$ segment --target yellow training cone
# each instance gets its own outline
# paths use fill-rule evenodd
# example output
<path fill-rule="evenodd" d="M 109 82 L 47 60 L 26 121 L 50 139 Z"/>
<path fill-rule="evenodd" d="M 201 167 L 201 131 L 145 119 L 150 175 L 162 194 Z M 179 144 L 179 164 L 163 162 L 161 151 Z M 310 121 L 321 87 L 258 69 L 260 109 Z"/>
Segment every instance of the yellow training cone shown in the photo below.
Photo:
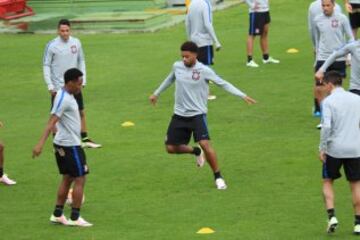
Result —
<path fill-rule="evenodd" d="M 199 234 L 211 234 L 216 232 L 212 229 L 207 227 L 203 228 L 202 228 L 196 233 Z"/>
<path fill-rule="evenodd" d="M 287 50 L 287 53 L 291 53 L 292 54 L 300 52 L 299 51 L 299 50 L 295 48 L 291 48 Z"/>
<path fill-rule="evenodd" d="M 130 121 L 127 121 L 121 124 L 122 127 L 131 127 L 136 125 L 134 123 Z"/>

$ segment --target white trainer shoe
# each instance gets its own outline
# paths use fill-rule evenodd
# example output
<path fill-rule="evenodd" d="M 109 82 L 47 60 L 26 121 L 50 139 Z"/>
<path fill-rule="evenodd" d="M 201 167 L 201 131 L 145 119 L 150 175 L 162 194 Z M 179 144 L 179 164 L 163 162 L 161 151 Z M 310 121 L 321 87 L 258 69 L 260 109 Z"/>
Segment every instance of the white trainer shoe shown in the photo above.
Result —
<path fill-rule="evenodd" d="M 328 222 L 327 229 L 327 233 L 334 233 L 337 227 L 338 223 L 338 221 L 336 217 L 334 215 Z"/>
<path fill-rule="evenodd" d="M 322 126 L 321 122 L 320 124 L 319 124 L 315 127 L 320 130 L 321 130 Z"/>
<path fill-rule="evenodd" d="M 82 147 L 85 148 L 100 148 L 103 146 L 100 144 L 98 144 L 92 141 L 91 139 L 87 138 L 87 139 L 82 141 Z"/>
<path fill-rule="evenodd" d="M 5 174 L 3 174 L 3 175 L 0 179 L 0 183 L 2 183 L 9 186 L 11 185 L 15 185 L 16 183 L 17 182 L 11 179 Z"/>
<path fill-rule="evenodd" d="M 218 178 L 215 180 L 215 184 L 217 188 L 217 189 L 221 190 L 225 190 L 227 187 L 227 186 L 223 178 Z"/>
<path fill-rule="evenodd" d="M 205 156 L 203 151 L 201 147 L 199 145 L 200 151 L 201 149 L 201 154 L 198 156 L 196 156 L 196 163 L 199 168 L 203 167 L 205 163 Z"/>
<path fill-rule="evenodd" d="M 356 235 L 360 235 L 360 224 L 356 224 L 354 227 L 354 229 L 353 233 Z"/>
<path fill-rule="evenodd" d="M 208 100 L 215 100 L 217 98 L 216 95 L 208 95 Z"/>
<path fill-rule="evenodd" d="M 271 64 L 269 63 L 279 64 L 280 62 L 280 61 L 271 57 L 270 57 L 266 60 L 264 59 L 262 60 L 264 64 Z"/>
<path fill-rule="evenodd" d="M 68 221 L 64 215 L 62 215 L 59 217 L 57 217 L 52 214 L 50 218 L 50 222 L 56 224 L 68 225 Z"/>
<path fill-rule="evenodd" d="M 248 67 L 251 67 L 256 68 L 260 66 L 253 60 L 252 60 L 246 63 L 247 68 Z"/>
<path fill-rule="evenodd" d="M 78 219 L 74 221 L 70 219 L 68 220 L 68 224 L 66 225 L 71 226 L 85 227 L 89 227 L 93 226 L 93 224 L 88 222 L 81 217 L 78 218 Z"/>

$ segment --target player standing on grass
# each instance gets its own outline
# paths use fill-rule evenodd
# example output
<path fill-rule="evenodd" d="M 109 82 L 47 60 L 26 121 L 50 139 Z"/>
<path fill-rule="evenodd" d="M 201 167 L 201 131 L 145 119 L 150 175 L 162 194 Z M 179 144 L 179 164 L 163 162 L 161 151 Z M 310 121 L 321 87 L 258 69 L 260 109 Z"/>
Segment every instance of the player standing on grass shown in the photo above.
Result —
<path fill-rule="evenodd" d="M 346 41 L 353 41 L 354 39 L 349 22 L 346 16 L 340 13 L 336 13 L 334 10 L 335 6 L 335 0 L 322 0 L 323 14 L 317 16 L 314 21 L 315 25 L 313 29 L 314 33 L 316 46 L 316 60 L 315 71 L 316 73 L 326 60 L 335 50 L 340 48 L 348 42 Z M 322 101 L 326 94 L 321 82 L 315 79 L 315 89 L 316 105 L 314 115 L 320 115 L 321 111 L 320 106 Z M 346 76 L 346 57 L 340 57 L 327 69 L 338 71 L 344 79 Z M 317 128 L 321 128 L 320 124 Z"/>
<path fill-rule="evenodd" d="M 71 68 L 78 68 L 84 73 L 83 88 L 86 84 L 86 80 L 85 59 L 81 43 L 78 39 L 71 36 L 70 28 L 71 26 L 69 20 L 63 19 L 58 22 L 58 34 L 59 36 L 48 43 L 45 50 L 43 62 L 43 70 L 44 78 L 51 96 L 51 103 L 53 103 L 57 91 L 59 91 L 64 85 L 64 80 L 63 78 L 65 71 Z M 102 146 L 94 142 L 88 138 L 87 133 L 85 113 L 82 92 L 80 91 L 79 93 L 74 95 L 79 107 L 81 118 L 81 131 L 82 143 L 83 147 L 98 148 Z"/>
<path fill-rule="evenodd" d="M 314 53 L 316 58 L 316 49 L 315 32 L 314 27 L 315 29 L 315 18 L 319 15 L 323 14 L 322 1 L 323 0 L 316 0 L 310 4 L 308 12 L 308 29 L 311 37 L 313 48 Z M 318 96 L 316 89 L 316 85 L 314 85 L 314 90 L 313 88 L 314 96 L 314 111 L 313 113 L 314 117 L 321 117 L 320 106 L 317 99 L 321 96 Z M 341 13 L 341 7 L 337 4 L 335 4 L 335 10 L 334 8 L 335 13 Z"/>
<path fill-rule="evenodd" d="M 360 26 L 360 0 L 344 0 L 346 10 L 349 14 L 350 23 L 352 28 L 353 33 L 355 40 L 357 37 L 357 33 L 358 29 Z"/>
<path fill-rule="evenodd" d="M 210 144 L 210 138 L 207 125 L 207 104 L 208 84 L 210 80 L 227 91 L 235 95 L 240 97 L 250 105 L 257 102 L 229 83 L 219 77 L 212 69 L 197 61 L 198 46 L 192 42 L 185 42 L 181 47 L 181 51 L 182 61 L 178 61 L 174 63 L 172 71 L 155 92 L 149 98 L 150 102 L 155 105 L 161 93 L 175 82 L 175 99 L 174 114 L 168 128 L 167 135 L 165 143 L 167 152 L 171 154 L 192 154 L 196 156 L 198 166 L 203 167 L 205 160 L 201 151 L 204 151 L 206 159 L 213 171 L 217 189 L 226 189 L 227 187 L 219 169 L 216 153 Z M 194 147 L 188 146 L 191 136 L 193 133 L 194 141 L 200 145 Z"/>
<path fill-rule="evenodd" d="M 354 234 L 360 234 L 360 141 L 360 97 L 352 93 L 345 91 L 342 87 L 342 75 L 335 71 L 331 71 L 325 74 L 324 83 L 324 87 L 329 96 L 324 99 L 323 104 L 322 125 L 319 151 L 320 149 L 319 157 L 323 165 L 323 193 L 329 220 L 327 229 L 328 233 L 334 232 L 338 224 L 338 220 L 335 216 L 334 193 L 333 184 L 334 180 L 341 177 L 340 168 L 343 166 L 346 177 L 349 182 L 352 194 L 352 198 L 355 216 Z"/>
<path fill-rule="evenodd" d="M 80 92 L 82 87 L 82 72 L 77 69 L 70 69 L 65 72 L 64 77 L 65 84 L 63 88 L 59 90 L 55 98 L 50 118 L 44 131 L 38 143 L 33 150 L 33 157 L 39 156 L 46 141 L 56 124 L 57 130 L 54 140 L 54 145 L 55 155 L 60 173 L 63 177 L 58 190 L 56 206 L 54 211 L 50 218 L 50 222 L 72 226 L 89 227 L 93 225 L 80 217 L 80 209 L 82 201 L 86 177 L 89 171 L 87 166 L 85 153 L 81 146 L 81 123 L 80 114 L 78 110 L 78 105 L 74 96 Z M 67 220 L 63 213 L 64 204 L 66 200 L 70 187 L 74 182 L 73 195 L 72 193 L 73 200 L 70 220 Z"/>
<path fill-rule="evenodd" d="M 16 182 L 8 177 L 4 172 L 4 145 L 0 140 L 0 183 L 2 183 L 9 186 L 11 185 L 15 185 L 16 183 Z M 4 123 L 0 122 L 0 128 L 4 125 L 2 124 Z"/>
<path fill-rule="evenodd" d="M 249 7 L 249 32 L 247 42 L 247 62 L 246 66 L 251 67 L 260 67 L 253 59 L 253 53 L 254 43 L 256 36 L 260 35 L 260 45 L 263 55 L 263 60 L 262 60 L 264 64 L 274 63 L 277 64 L 281 62 L 273 58 L 269 55 L 268 36 L 269 28 L 271 20 L 270 16 L 269 7 L 269 0 L 245 0 Z"/>
<path fill-rule="evenodd" d="M 214 56 L 213 45 L 215 45 L 216 52 L 221 49 L 221 45 L 216 35 L 212 22 L 213 22 L 212 11 L 211 3 L 207 0 L 193 0 L 189 6 L 185 22 L 187 35 L 188 40 L 193 42 L 197 45 L 199 50 L 197 58 L 199 62 L 203 63 L 205 65 L 213 65 L 213 60 Z M 210 100 L 216 99 L 216 96 L 209 93 L 208 98 Z"/>

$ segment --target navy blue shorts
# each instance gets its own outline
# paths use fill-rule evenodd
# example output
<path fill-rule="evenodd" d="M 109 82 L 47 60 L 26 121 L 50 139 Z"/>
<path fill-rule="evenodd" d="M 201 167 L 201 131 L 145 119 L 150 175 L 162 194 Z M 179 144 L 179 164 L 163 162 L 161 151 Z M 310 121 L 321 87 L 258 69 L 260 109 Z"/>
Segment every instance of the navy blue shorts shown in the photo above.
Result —
<path fill-rule="evenodd" d="M 349 13 L 349 16 L 350 24 L 352 28 L 352 29 L 356 29 L 360 27 L 360 4 L 351 4 L 353 11 L 353 13 Z"/>
<path fill-rule="evenodd" d="M 203 46 L 205 47 L 201 47 L 198 49 L 198 53 L 197 60 L 205 65 L 213 65 L 213 61 L 214 55 L 213 46 Z"/>
<path fill-rule="evenodd" d="M 68 175 L 72 177 L 80 177 L 85 175 L 89 173 L 89 169 L 86 163 L 86 156 L 84 150 L 80 147 L 82 146 L 73 146 L 69 147 L 61 146 L 54 144 L 55 155 L 59 171 L 60 174 L 64 175 Z"/>
<path fill-rule="evenodd" d="M 207 126 L 207 122 L 206 113 L 201 115 L 197 115 L 192 117 L 184 117 L 176 115 L 173 115 L 167 131 L 167 136 L 165 142 L 166 145 L 180 145 L 184 144 L 187 145 L 190 141 L 192 134 L 195 142 L 199 142 L 201 140 L 210 140 L 210 138 Z"/>
<path fill-rule="evenodd" d="M 269 11 L 267 12 L 254 12 L 249 14 L 249 35 L 254 36 L 258 35 L 262 35 L 264 28 L 265 25 L 270 23 L 271 21 L 271 19 Z"/>
<path fill-rule="evenodd" d="M 326 155 L 326 160 L 324 164 L 323 163 L 322 174 L 323 179 L 330 179 L 334 180 L 340 178 L 341 176 L 340 170 L 342 166 L 343 166 L 346 177 L 348 181 L 359 181 L 360 179 L 360 158 L 335 158 L 328 155 Z"/>
<path fill-rule="evenodd" d="M 336 61 L 327 68 L 326 72 L 331 71 L 336 71 L 344 78 L 346 78 L 346 62 L 344 61 Z M 315 67 L 315 74 L 318 71 L 325 62 L 326 61 L 317 61 Z M 323 84 L 318 81 L 316 81 L 316 85 L 318 86 Z"/>

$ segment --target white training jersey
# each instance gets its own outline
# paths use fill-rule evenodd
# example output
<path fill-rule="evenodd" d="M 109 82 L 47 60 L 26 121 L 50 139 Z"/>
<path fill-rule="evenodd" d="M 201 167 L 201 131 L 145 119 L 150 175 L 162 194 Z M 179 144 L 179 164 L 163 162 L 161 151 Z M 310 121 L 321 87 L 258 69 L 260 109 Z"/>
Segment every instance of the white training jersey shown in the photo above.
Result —
<path fill-rule="evenodd" d="M 58 145 L 67 147 L 72 146 L 81 146 L 81 121 L 80 114 L 77 103 L 73 95 L 69 93 L 63 88 L 58 91 L 54 100 L 53 107 L 50 114 L 56 115 L 60 120 L 56 123 L 57 131 L 53 142 Z"/>
<path fill-rule="evenodd" d="M 70 37 L 67 41 L 62 40 L 62 38 L 58 36 L 58 37 L 49 42 L 46 46 L 43 61 L 43 71 L 44 79 L 48 87 L 48 90 L 57 91 L 64 86 L 64 73 L 69 69 L 73 68 L 77 68 L 82 71 L 83 75 L 83 85 L 87 84 L 86 83 L 86 72 L 84 54 L 82 48 L 81 43 L 78 39 L 74 37 Z"/>

